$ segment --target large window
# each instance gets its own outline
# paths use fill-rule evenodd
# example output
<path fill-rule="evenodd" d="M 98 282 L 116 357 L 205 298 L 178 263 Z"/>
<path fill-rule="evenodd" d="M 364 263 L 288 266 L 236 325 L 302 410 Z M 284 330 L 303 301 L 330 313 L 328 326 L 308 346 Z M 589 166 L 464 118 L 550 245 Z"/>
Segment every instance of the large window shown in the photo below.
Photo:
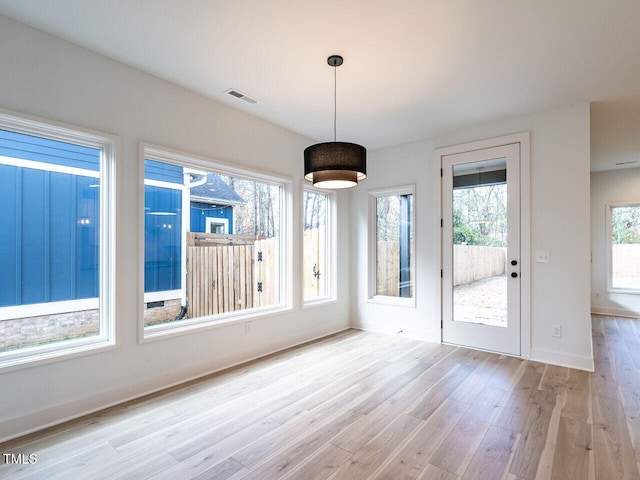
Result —
<path fill-rule="evenodd" d="M 0 114 L 0 258 L 0 365 L 9 366 L 113 344 L 111 279 L 112 275 L 112 181 L 115 141 L 101 136 Z"/>
<path fill-rule="evenodd" d="M 288 252 L 286 229 L 288 183 L 281 179 L 208 162 L 185 155 L 168 152 L 149 146 L 144 148 L 144 336 L 150 337 L 230 320 L 242 319 L 278 308 L 286 307 L 288 278 L 284 252 Z"/>
<path fill-rule="evenodd" d="M 414 286 L 415 282 L 414 255 L 414 205 L 414 186 L 406 186 L 369 192 L 369 297 L 374 300 L 402 305 L 414 305 Z"/>
<path fill-rule="evenodd" d="M 321 192 L 306 185 L 303 189 L 303 268 L 302 272 L 303 292 L 303 300 L 306 305 L 323 302 L 334 298 L 334 264 L 335 256 L 333 247 L 334 243 L 333 214 L 334 194 L 326 191 Z"/>
<path fill-rule="evenodd" d="M 625 293 L 640 293 L 640 203 L 629 203 L 625 204 L 609 204 L 607 214 L 609 237 L 609 268 L 608 285 L 610 290 Z"/>

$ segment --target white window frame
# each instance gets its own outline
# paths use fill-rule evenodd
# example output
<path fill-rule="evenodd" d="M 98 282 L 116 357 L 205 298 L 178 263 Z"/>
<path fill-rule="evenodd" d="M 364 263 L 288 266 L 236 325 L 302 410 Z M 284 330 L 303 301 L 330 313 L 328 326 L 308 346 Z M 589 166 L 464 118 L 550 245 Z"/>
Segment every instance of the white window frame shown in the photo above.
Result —
<path fill-rule="evenodd" d="M 115 319 L 116 292 L 115 282 L 116 210 L 116 160 L 119 150 L 119 137 L 49 120 L 0 109 L 0 129 L 97 149 L 101 151 L 100 172 L 96 173 L 70 167 L 52 166 L 50 170 L 87 176 L 94 176 L 100 179 L 100 211 L 99 298 L 65 302 L 52 302 L 30 306 L 6 307 L 5 313 L 15 315 L 9 318 L 25 318 L 45 314 L 55 314 L 61 311 L 76 311 L 90 307 L 99 308 L 99 319 L 100 333 L 95 336 L 65 340 L 48 344 L 22 348 L 0 353 L 0 370 L 6 371 L 29 367 L 116 348 Z M 14 160 L 22 166 L 40 162 L 18 161 Z M 8 316 L 0 313 L 0 321 Z M 42 169 L 46 167 L 41 164 L 35 167 Z"/>
<path fill-rule="evenodd" d="M 217 328 L 256 320 L 292 310 L 292 254 L 292 235 L 290 226 L 292 221 L 292 179 L 279 176 L 248 167 L 241 167 L 200 156 L 146 143 L 139 143 L 139 176 L 140 180 L 139 201 L 141 206 L 139 214 L 139 242 L 138 247 L 140 262 L 138 283 L 140 298 L 144 300 L 144 207 L 145 159 L 180 165 L 185 167 L 277 185 L 282 188 L 280 210 L 282 218 L 280 233 L 281 237 L 280 248 L 280 275 L 279 282 L 280 300 L 279 304 L 233 312 L 148 326 L 144 326 L 144 301 L 138 301 L 138 342 L 143 343 L 186 334 L 206 329 Z M 186 265 L 182 261 L 182 277 L 184 282 L 186 277 Z M 185 241 L 181 248 L 186 249 Z"/>
<path fill-rule="evenodd" d="M 611 293 L 624 294 L 640 295 L 640 288 L 637 289 L 613 287 L 613 256 L 612 227 L 612 211 L 614 208 L 633 207 L 640 208 L 640 201 L 632 201 L 628 202 L 624 202 L 606 203 L 606 241 L 607 249 L 606 253 L 607 271 L 607 291 Z"/>
<path fill-rule="evenodd" d="M 229 234 L 229 222 L 227 218 L 215 217 L 205 217 L 205 228 L 208 233 L 212 229 L 210 228 L 212 224 L 217 225 L 221 225 L 225 228 L 223 234 Z"/>
<path fill-rule="evenodd" d="M 415 308 L 416 304 L 417 279 L 416 276 L 416 251 L 415 247 L 416 241 L 416 205 L 415 184 L 414 184 L 371 190 L 367 191 L 368 197 L 368 243 L 367 247 L 368 269 L 368 302 Z M 381 295 L 377 295 L 377 199 L 383 197 L 401 195 L 412 195 L 412 209 L 411 216 L 412 230 L 410 268 L 412 284 L 413 284 L 413 295 L 410 297 L 400 297 Z"/>
<path fill-rule="evenodd" d="M 306 192 L 323 195 L 327 197 L 325 236 L 325 242 L 326 250 L 325 254 L 326 262 L 325 270 L 321 276 L 324 276 L 326 296 L 306 300 L 304 298 L 304 282 L 301 280 L 306 272 L 301 272 L 301 276 L 300 295 L 303 309 L 308 308 L 325 305 L 329 303 L 333 303 L 337 301 L 337 279 L 336 275 L 337 269 L 337 196 L 335 191 L 316 188 L 305 181 L 302 185 L 301 206 L 301 234 L 300 238 L 301 250 L 301 257 L 300 264 L 302 269 L 304 266 L 304 193 Z"/>

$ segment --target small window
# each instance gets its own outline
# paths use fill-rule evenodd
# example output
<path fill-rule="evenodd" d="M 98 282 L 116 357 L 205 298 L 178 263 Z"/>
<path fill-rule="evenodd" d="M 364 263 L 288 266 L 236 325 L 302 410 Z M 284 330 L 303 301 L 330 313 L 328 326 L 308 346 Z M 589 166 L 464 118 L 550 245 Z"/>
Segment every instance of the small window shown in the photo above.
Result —
<path fill-rule="evenodd" d="M 288 183 L 280 179 L 160 150 L 153 147 L 144 147 L 144 328 L 143 339 L 214 323 L 236 319 L 287 306 L 285 255 L 287 251 L 285 222 Z"/>
<path fill-rule="evenodd" d="M 334 258 L 333 237 L 334 233 L 332 221 L 333 217 L 332 211 L 334 193 L 322 192 L 305 185 L 303 192 L 303 268 L 302 276 L 303 286 L 303 298 L 305 305 L 316 303 L 333 299 L 333 274 L 334 270 L 333 266 Z"/>
<path fill-rule="evenodd" d="M 369 213 L 370 232 L 369 249 L 369 290 L 371 299 L 384 302 L 411 306 L 415 305 L 414 296 L 415 278 L 414 262 L 414 186 L 408 186 L 370 192 Z"/>
<path fill-rule="evenodd" d="M 0 366 L 11 366 L 114 344 L 111 280 L 112 276 L 113 243 L 110 238 L 113 214 L 111 191 L 115 146 L 115 139 L 0 114 L 0 260 Z"/>
<path fill-rule="evenodd" d="M 225 218 L 218 218 L 206 217 L 206 232 L 216 234 L 229 234 L 229 219 Z"/>
<path fill-rule="evenodd" d="M 640 293 L 640 203 L 629 203 L 625 204 L 608 204 L 608 209 L 609 253 L 609 273 L 608 278 L 609 290 L 621 293 Z"/>

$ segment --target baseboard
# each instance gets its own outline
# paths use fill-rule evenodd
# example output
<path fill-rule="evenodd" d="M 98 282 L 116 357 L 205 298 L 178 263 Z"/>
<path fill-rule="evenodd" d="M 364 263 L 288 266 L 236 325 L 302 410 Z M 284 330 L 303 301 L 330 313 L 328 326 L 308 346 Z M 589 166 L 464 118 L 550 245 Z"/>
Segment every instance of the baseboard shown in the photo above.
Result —
<path fill-rule="evenodd" d="M 279 348 L 218 368 L 196 374 L 188 374 L 183 377 L 176 375 L 179 379 L 163 383 L 161 379 L 154 379 L 145 386 L 138 383 L 131 384 L 50 408 L 11 419 L 0 423 L 0 431 L 2 435 L 0 439 L 0 444 L 45 429 L 101 411 L 130 401 L 167 390 L 189 382 L 245 364 L 249 362 L 318 340 L 350 329 L 350 326 L 332 331 Z"/>
<path fill-rule="evenodd" d="M 531 360 L 581 370 L 592 372 L 594 371 L 594 362 L 593 357 L 581 356 L 574 355 L 541 349 L 531 348 Z"/>
<path fill-rule="evenodd" d="M 601 306 L 592 306 L 591 313 L 595 315 L 610 316 L 624 317 L 635 318 L 640 318 L 640 313 L 634 311 L 621 308 Z"/>
<path fill-rule="evenodd" d="M 441 343 L 440 332 L 434 333 L 435 332 L 419 329 L 408 329 L 404 328 L 399 331 L 394 328 L 389 328 L 389 326 L 383 326 L 376 324 L 367 323 L 365 324 L 352 324 L 350 328 L 357 330 L 374 332 L 392 335 L 401 335 L 408 338 L 436 343 Z"/>

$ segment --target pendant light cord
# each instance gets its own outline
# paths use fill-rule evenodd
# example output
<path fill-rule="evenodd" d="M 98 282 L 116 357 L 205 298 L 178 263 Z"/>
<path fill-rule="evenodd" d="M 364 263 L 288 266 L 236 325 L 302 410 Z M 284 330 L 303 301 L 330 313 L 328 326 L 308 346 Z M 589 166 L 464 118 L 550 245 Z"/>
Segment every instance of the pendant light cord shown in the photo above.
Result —
<path fill-rule="evenodd" d="M 334 66 L 334 119 L 334 142 L 336 142 L 336 119 L 337 117 L 336 113 L 337 109 L 337 97 L 336 93 L 337 87 L 337 66 Z"/>

